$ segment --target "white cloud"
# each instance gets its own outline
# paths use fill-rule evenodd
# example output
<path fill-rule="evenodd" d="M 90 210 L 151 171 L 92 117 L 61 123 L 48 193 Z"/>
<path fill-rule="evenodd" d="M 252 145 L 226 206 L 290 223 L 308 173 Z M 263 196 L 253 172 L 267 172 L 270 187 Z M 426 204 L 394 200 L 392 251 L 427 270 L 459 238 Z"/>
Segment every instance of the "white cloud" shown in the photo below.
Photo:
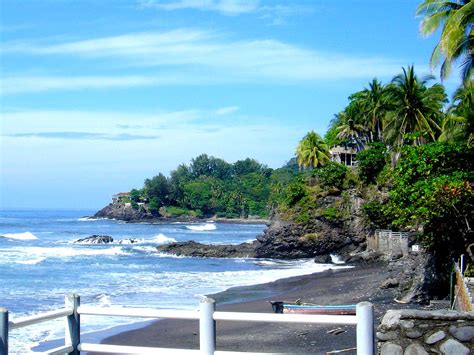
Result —
<path fill-rule="evenodd" d="M 159 85 L 183 85 L 245 82 L 262 83 L 278 83 L 332 81 L 351 79 L 370 79 L 375 76 L 381 78 L 390 77 L 399 72 L 405 61 L 377 56 L 346 54 L 308 49 L 273 39 L 233 40 L 213 32 L 189 29 L 179 29 L 173 31 L 154 33 L 135 33 L 54 44 L 38 44 L 25 42 L 7 43 L 3 45 L 3 53 L 8 54 L 19 53 L 33 55 L 64 56 L 73 56 L 73 60 L 87 60 L 87 64 L 93 69 L 95 59 L 112 59 L 111 66 L 124 66 L 137 72 L 142 68 L 155 71 L 145 76 L 141 74 L 125 76 L 84 76 L 4 77 L 3 93 L 71 89 L 123 87 Z"/>
<path fill-rule="evenodd" d="M 220 116 L 224 115 L 228 115 L 237 112 L 239 109 L 239 107 L 235 106 L 229 106 L 227 107 L 223 107 L 216 110 L 216 114 Z"/>
<path fill-rule="evenodd" d="M 204 11 L 213 11 L 221 13 L 221 14 L 230 16 L 253 12 L 259 9 L 259 0 L 190 0 L 168 1 L 156 1 L 150 0 L 142 2 L 142 5 L 169 11 L 188 9 L 194 9 Z"/>

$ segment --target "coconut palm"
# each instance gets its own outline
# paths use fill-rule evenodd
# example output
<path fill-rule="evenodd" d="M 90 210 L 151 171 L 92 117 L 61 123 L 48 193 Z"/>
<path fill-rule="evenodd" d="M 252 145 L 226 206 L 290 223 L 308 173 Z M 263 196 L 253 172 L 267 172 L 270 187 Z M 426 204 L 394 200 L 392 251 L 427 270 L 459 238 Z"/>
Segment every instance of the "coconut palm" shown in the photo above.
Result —
<path fill-rule="evenodd" d="M 435 140 L 437 133 L 440 129 L 438 124 L 441 120 L 443 115 L 442 110 L 443 105 L 447 100 L 444 88 L 441 84 L 435 84 L 429 87 L 426 83 L 434 77 L 430 76 L 420 79 L 415 74 L 413 66 L 409 66 L 407 69 L 403 68 L 403 72 L 395 77 L 393 79 L 391 84 L 387 86 L 387 97 L 391 105 L 391 110 L 387 113 L 386 122 L 384 126 L 384 136 L 387 143 L 393 146 L 400 146 L 411 140 L 413 144 L 418 145 L 424 142 Z"/>
<path fill-rule="evenodd" d="M 330 160 L 329 155 L 330 157 L 329 148 L 325 141 L 318 134 L 313 131 L 311 131 L 303 137 L 299 143 L 296 149 L 296 154 L 297 162 L 300 168 L 306 168 L 308 167 L 313 168 L 317 167 L 322 166 Z"/>
<path fill-rule="evenodd" d="M 460 60 L 461 75 L 464 82 L 468 81 L 472 79 L 474 47 L 474 30 L 473 26 L 474 14 L 474 2 L 471 0 L 424 0 L 418 7 L 416 14 L 425 16 L 421 23 L 421 33 L 426 36 L 430 35 L 441 27 L 441 36 L 439 41 L 433 51 L 431 59 L 431 65 L 435 68 L 439 63 L 442 57 L 444 60 L 441 66 L 441 78 L 444 79 L 449 76 L 453 62 Z"/>
<path fill-rule="evenodd" d="M 380 141 L 382 138 L 382 124 L 388 108 L 387 102 L 385 98 L 386 94 L 386 88 L 375 78 L 369 83 L 369 87 L 351 96 L 350 98 L 358 102 L 361 108 L 362 123 L 366 128 L 368 132 L 368 139 L 370 142 L 375 141 Z"/>
<path fill-rule="evenodd" d="M 450 140 L 459 139 L 466 139 L 469 145 L 471 144 L 474 138 L 474 84 L 470 81 L 462 85 L 454 92 L 451 105 L 448 110 L 448 121 L 444 130 L 445 134 L 440 136 L 440 139 Z"/>
<path fill-rule="evenodd" d="M 364 142 L 366 137 L 367 129 L 363 124 L 356 123 L 355 119 L 348 115 L 347 112 L 343 111 L 339 115 L 342 119 L 343 123 L 336 128 L 338 133 L 336 137 L 339 139 L 347 141 L 351 145 L 355 145 L 356 150 L 359 151 L 363 150 L 364 146 Z"/>

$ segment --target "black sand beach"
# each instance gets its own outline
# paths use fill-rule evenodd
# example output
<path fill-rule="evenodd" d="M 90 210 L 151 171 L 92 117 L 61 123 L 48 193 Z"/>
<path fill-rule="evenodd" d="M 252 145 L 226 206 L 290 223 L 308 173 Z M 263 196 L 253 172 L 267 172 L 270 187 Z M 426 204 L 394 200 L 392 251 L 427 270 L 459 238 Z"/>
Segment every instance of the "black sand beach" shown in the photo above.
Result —
<path fill-rule="evenodd" d="M 395 293 L 394 289 L 380 289 L 382 282 L 393 275 L 391 268 L 386 266 L 371 266 L 327 271 L 310 275 L 278 280 L 270 283 L 251 286 L 233 288 L 211 296 L 217 302 L 217 310 L 222 311 L 247 312 L 272 312 L 269 300 L 300 300 L 320 304 L 352 304 L 367 300 L 375 305 L 375 318 L 377 323 L 387 309 L 405 307 L 394 302 Z M 355 326 L 288 325 L 284 324 L 237 322 L 218 322 L 217 324 L 217 350 L 258 352 L 263 353 L 279 352 L 325 354 L 329 351 L 352 348 L 356 346 Z M 173 320 L 162 320 L 144 328 L 125 332 L 105 339 L 101 343 L 121 345 L 197 349 L 199 340 L 197 321 Z M 341 328 L 341 332 L 327 333 L 336 328 Z M 354 350 L 343 354 L 355 354 Z"/>

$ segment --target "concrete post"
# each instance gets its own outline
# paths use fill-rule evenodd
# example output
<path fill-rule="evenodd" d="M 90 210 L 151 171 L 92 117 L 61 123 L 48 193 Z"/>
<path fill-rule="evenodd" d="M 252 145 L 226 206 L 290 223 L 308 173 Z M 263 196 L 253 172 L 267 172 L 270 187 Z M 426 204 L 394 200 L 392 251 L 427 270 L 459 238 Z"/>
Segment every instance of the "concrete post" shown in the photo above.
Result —
<path fill-rule="evenodd" d="M 374 311 L 372 303 L 368 302 L 359 302 L 356 307 L 357 327 L 356 331 L 357 337 L 357 355 L 374 355 Z"/>
<path fill-rule="evenodd" d="M 0 355 L 8 355 L 8 333 L 9 331 L 8 326 L 9 328 L 8 310 L 4 308 L 0 308 Z"/>
<path fill-rule="evenodd" d="M 77 308 L 79 307 L 80 303 L 80 298 L 78 294 L 73 294 L 65 297 L 65 308 L 73 308 L 73 314 L 69 315 L 66 319 L 65 332 L 65 345 L 70 345 L 75 349 L 71 352 L 67 354 L 71 355 L 79 355 L 80 353 L 78 349 L 78 346 L 80 342 L 80 316 L 77 312 Z"/>
<path fill-rule="evenodd" d="M 200 346 L 201 354 L 206 355 L 213 355 L 215 351 L 216 347 L 216 323 L 213 316 L 215 309 L 215 302 L 213 299 L 205 297 L 200 303 L 200 319 L 199 323 L 200 341 Z"/>

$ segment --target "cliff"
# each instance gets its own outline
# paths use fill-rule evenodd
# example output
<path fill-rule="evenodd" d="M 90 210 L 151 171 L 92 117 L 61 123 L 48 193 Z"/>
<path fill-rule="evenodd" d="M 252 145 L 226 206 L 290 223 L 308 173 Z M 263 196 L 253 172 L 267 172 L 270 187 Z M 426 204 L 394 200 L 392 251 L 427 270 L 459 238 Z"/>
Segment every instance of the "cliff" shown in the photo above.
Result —
<path fill-rule="evenodd" d="M 121 220 L 126 221 L 135 221 L 139 220 L 150 219 L 154 217 L 142 207 L 135 209 L 129 204 L 117 203 L 111 203 L 96 213 L 93 217 L 96 218 L 104 218 Z"/>

